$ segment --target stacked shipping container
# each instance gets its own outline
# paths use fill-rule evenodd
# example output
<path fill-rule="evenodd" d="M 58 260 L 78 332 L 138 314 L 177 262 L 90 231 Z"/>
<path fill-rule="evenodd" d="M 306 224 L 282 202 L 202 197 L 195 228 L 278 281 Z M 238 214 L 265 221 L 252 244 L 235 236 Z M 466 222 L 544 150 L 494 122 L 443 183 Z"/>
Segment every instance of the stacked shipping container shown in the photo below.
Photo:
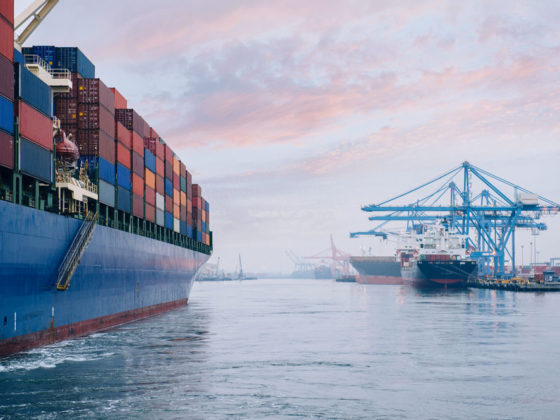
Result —
<path fill-rule="evenodd" d="M 14 33 L 13 24 L 13 2 L 0 2 L 0 166 L 6 167 L 10 169 L 14 168 L 14 108 L 13 104 L 14 98 L 13 46 Z"/>
<path fill-rule="evenodd" d="M 36 46 L 25 49 L 25 53 L 38 55 L 54 67 L 68 68 L 72 73 L 73 87 L 69 94 L 56 94 L 54 111 L 61 121 L 61 126 L 67 134 L 71 134 L 79 149 L 82 161 L 95 168 L 98 176 L 99 201 L 103 204 L 209 245 L 208 226 L 208 205 L 202 197 L 199 185 L 192 185 L 192 177 L 186 167 L 154 130 L 132 109 L 127 108 L 127 100 L 114 88 L 108 88 L 99 78 L 94 78 L 95 67 L 78 48 L 58 48 L 50 46 Z M 38 155 L 25 141 L 48 152 L 48 170 L 41 165 L 35 165 L 38 171 L 48 172 L 48 179 L 39 173 L 29 173 L 37 178 L 48 181 L 52 172 L 52 103 L 51 90 L 26 69 L 25 65 L 16 63 L 16 88 L 14 93 L 13 80 L 0 80 L 0 147 L 12 153 L 1 153 L 0 164 L 13 169 L 13 100 L 16 100 L 17 117 L 20 121 L 20 131 L 23 138 L 22 152 Z M 7 59 L 11 69 L 13 65 L 12 58 L 0 56 L 0 68 L 2 59 Z M 3 77 L 15 73 L 2 71 Z M 8 139 L 2 143 L 2 134 Z"/>

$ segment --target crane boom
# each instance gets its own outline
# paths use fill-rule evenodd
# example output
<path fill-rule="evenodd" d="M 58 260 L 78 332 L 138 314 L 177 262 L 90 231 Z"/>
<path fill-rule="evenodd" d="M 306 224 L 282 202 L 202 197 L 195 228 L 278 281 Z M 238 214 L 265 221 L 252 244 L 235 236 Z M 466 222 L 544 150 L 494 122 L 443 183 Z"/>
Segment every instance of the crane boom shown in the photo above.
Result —
<path fill-rule="evenodd" d="M 15 42 L 16 46 L 21 48 L 23 44 L 57 4 L 59 0 L 36 0 L 15 18 L 14 26 L 14 30 L 16 30 L 23 26 L 31 18 L 32 18 L 28 25 L 23 30 L 20 35 L 16 38 Z"/>

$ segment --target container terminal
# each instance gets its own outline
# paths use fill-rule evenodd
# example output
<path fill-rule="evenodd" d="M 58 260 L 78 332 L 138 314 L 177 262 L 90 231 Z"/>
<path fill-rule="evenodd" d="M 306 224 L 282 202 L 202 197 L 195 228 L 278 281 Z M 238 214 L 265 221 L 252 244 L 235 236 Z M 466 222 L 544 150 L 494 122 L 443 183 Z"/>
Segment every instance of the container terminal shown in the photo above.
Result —
<path fill-rule="evenodd" d="M 158 131 L 142 118 L 117 88 L 107 86 L 96 72 L 94 64 L 79 47 L 23 46 L 33 31 L 56 5 L 59 0 L 38 0 L 14 19 L 14 0 L 1 0 L 0 5 L 0 236 L 1 240 L 0 263 L 0 356 L 104 329 L 179 307 L 187 303 L 195 275 L 213 251 L 209 203 L 203 198 L 201 186 L 193 182 L 188 166 L 163 139 L 165 127 Z"/>
<path fill-rule="evenodd" d="M 400 276 L 406 282 L 447 287 L 451 285 L 500 288 L 511 290 L 557 290 L 558 274 L 550 265 L 551 272 L 544 271 L 546 267 L 531 278 L 516 265 L 516 232 L 520 229 L 530 230 L 533 236 L 548 229 L 542 218 L 558 214 L 560 204 L 504 179 L 468 162 L 463 163 L 431 180 L 383 202 L 363 206 L 362 211 L 372 215 L 367 218 L 379 224 L 369 230 L 350 233 L 350 237 L 368 236 L 379 237 L 385 240 L 391 236 L 400 243 L 394 257 L 354 257 L 350 260 L 360 273 L 367 275 L 370 283 L 382 284 L 387 281 L 387 273 L 391 272 L 395 278 L 400 264 Z M 405 224 L 405 229 L 401 231 L 395 228 L 395 224 Z M 404 200 L 408 200 L 406 204 L 399 204 Z"/>

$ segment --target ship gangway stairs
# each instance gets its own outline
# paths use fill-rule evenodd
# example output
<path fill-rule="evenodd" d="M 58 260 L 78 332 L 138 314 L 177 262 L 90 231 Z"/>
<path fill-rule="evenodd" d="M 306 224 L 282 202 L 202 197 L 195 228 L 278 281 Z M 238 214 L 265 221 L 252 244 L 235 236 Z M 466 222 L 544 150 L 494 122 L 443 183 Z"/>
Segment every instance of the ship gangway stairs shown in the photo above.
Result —
<path fill-rule="evenodd" d="M 83 221 L 59 267 L 56 286 L 57 290 L 64 291 L 69 288 L 71 279 L 76 269 L 80 262 L 82 256 L 91 241 L 98 218 L 98 212 L 93 217 L 87 218 Z"/>

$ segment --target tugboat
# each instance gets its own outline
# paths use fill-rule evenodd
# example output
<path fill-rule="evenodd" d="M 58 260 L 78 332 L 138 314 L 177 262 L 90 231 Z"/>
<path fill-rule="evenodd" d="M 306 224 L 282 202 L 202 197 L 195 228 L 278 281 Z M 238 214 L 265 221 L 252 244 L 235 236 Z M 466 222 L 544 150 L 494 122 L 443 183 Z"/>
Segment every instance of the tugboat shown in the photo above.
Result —
<path fill-rule="evenodd" d="M 477 262 L 469 258 L 466 251 L 466 236 L 449 232 L 448 228 L 441 224 L 422 226 L 420 234 L 410 235 L 408 246 L 400 250 L 401 272 L 404 284 L 420 287 L 465 287 L 468 279 L 477 272 Z"/>

